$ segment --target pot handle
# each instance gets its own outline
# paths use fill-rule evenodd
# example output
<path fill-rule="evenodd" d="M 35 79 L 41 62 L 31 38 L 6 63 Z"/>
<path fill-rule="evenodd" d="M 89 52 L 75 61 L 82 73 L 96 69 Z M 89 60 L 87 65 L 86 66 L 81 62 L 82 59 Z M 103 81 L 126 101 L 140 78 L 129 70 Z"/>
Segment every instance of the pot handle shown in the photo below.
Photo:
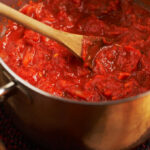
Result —
<path fill-rule="evenodd" d="M 4 96 L 14 89 L 16 87 L 16 83 L 12 81 L 10 82 L 5 85 L 1 87 L 0 88 L 0 102 L 4 100 Z"/>

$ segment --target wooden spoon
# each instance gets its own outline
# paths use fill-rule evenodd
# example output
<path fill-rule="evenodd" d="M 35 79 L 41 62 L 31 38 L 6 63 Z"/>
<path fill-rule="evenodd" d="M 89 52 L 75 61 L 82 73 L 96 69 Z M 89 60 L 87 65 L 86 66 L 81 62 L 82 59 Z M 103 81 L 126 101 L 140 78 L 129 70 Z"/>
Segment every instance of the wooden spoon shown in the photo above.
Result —
<path fill-rule="evenodd" d="M 55 29 L 34 19 L 25 15 L 14 9 L 0 2 L 0 14 L 13 20 L 21 24 L 26 27 L 31 29 L 41 34 L 60 42 L 66 46 L 75 54 L 81 58 L 82 54 L 82 48 L 85 46 L 82 46 L 86 43 L 91 43 L 90 46 L 91 48 L 92 42 L 94 45 L 96 40 L 96 42 L 100 41 L 101 43 L 101 38 L 99 37 L 93 37 L 95 36 L 90 37 L 76 34 L 74 34 L 58 30 Z M 94 50 L 91 54 L 89 46 L 88 48 L 86 47 L 88 49 L 87 56 L 84 60 L 87 61 L 89 66 L 92 66 L 92 61 L 96 54 L 96 52 L 100 49 Z M 89 55 L 90 53 L 90 57 Z"/>

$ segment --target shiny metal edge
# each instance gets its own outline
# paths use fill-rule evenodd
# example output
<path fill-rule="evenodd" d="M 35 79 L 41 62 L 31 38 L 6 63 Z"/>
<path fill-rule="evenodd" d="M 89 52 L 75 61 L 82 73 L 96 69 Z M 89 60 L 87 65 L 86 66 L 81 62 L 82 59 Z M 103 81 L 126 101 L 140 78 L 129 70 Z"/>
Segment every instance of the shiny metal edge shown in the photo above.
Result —
<path fill-rule="evenodd" d="M 10 81 L 10 82 L 1 87 L 0 88 L 0 97 L 3 96 L 4 96 L 8 93 L 13 89 L 16 87 L 16 83 L 12 81 Z"/>
<path fill-rule="evenodd" d="M 119 104 L 135 100 L 137 100 L 137 98 L 140 98 L 146 96 L 150 94 L 150 91 L 144 92 L 146 93 L 138 94 L 138 95 L 127 98 L 115 100 L 115 101 L 110 100 L 101 102 L 94 102 L 78 101 L 73 99 L 63 98 L 49 94 L 49 93 L 39 89 L 40 88 L 37 88 L 26 81 L 20 77 L 13 71 L 9 68 L 7 64 L 1 59 L 3 58 L 0 58 L 0 63 L 7 72 L 14 78 L 15 82 L 19 82 L 26 87 L 29 88 L 33 91 L 39 93 L 44 96 L 47 97 L 53 98 L 53 99 L 67 103 L 77 104 L 84 105 L 98 106 L 101 105 L 112 105 Z"/>

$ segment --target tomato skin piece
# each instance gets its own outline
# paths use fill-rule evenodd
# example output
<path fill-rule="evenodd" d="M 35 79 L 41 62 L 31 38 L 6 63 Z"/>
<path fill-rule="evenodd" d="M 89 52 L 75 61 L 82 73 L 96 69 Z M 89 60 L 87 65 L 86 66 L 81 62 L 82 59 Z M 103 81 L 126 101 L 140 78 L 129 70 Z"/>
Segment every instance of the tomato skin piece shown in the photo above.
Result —
<path fill-rule="evenodd" d="M 128 78 L 128 76 L 129 78 L 131 74 L 127 72 L 120 72 L 118 78 L 120 80 L 124 80 Z"/>
<path fill-rule="evenodd" d="M 8 65 L 15 72 L 21 77 L 33 85 L 56 96 L 65 97 L 73 100 L 91 102 L 97 102 L 110 100 L 114 101 L 120 99 L 136 95 L 144 92 L 150 90 L 150 13 L 139 6 L 134 4 L 132 0 L 120 1 L 122 0 L 46 0 L 44 1 L 40 0 L 36 2 L 31 1 L 20 9 L 21 12 L 42 22 L 54 28 L 68 32 L 91 36 L 99 36 L 101 39 L 101 43 L 95 44 L 92 50 L 98 49 L 99 50 L 94 59 L 93 64 L 93 68 L 89 69 L 85 63 L 76 57 L 63 45 L 53 40 L 28 29 L 16 23 L 9 21 L 8 25 L 8 29 L 0 44 L 0 56 Z M 93 44 L 86 40 L 83 46 L 83 51 L 82 56 L 83 60 L 86 60 L 88 54 L 86 50 L 87 46 Z"/>

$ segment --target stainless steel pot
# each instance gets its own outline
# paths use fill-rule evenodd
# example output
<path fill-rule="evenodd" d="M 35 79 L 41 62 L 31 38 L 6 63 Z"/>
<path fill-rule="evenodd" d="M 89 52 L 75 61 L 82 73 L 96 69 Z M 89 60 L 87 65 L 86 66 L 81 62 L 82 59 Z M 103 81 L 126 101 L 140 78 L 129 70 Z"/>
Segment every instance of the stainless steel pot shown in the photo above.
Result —
<path fill-rule="evenodd" d="M 6 106 L 9 106 L 9 110 L 13 110 L 16 125 L 29 137 L 41 145 L 47 148 L 60 149 L 66 148 L 71 150 L 74 149 L 89 150 L 87 149 L 96 150 L 111 150 L 128 149 L 137 145 L 141 143 L 150 136 L 150 92 L 147 92 L 134 97 L 117 101 L 110 102 L 94 103 L 76 102 L 69 100 L 53 96 L 36 88 L 25 81 L 18 76 L 0 59 L 1 69 L 1 76 L 0 81 L 4 83 L 8 82 L 4 79 L 7 77 L 9 79 L 9 83 L 2 87 L 0 89 L 1 100 L 5 100 L 7 93 L 13 90 L 13 96 L 9 97 L 6 102 Z M 17 0 L 0 0 L 10 5 L 17 5 Z M 1 23 L 4 24 L 4 23 L 1 19 Z"/>

